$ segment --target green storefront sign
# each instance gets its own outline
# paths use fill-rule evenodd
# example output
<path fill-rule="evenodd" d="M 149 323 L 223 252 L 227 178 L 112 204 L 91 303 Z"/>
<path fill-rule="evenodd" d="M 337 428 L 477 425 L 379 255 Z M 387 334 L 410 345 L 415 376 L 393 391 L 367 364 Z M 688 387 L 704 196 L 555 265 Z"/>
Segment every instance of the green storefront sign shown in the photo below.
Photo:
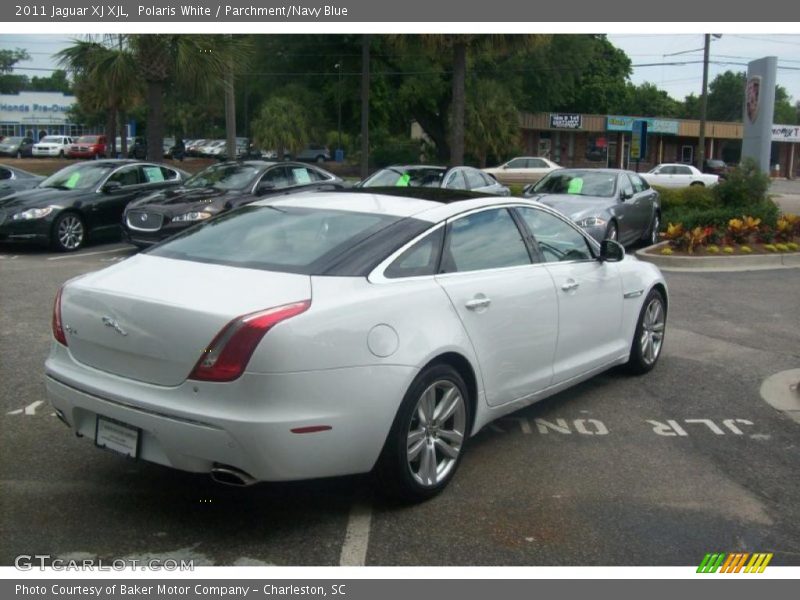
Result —
<path fill-rule="evenodd" d="M 616 131 L 631 132 L 632 130 L 634 121 L 641 120 L 647 122 L 647 134 L 677 135 L 679 128 L 679 122 L 675 120 L 671 120 L 652 118 L 640 118 L 628 116 L 614 116 L 608 115 L 606 127 L 607 131 Z"/>

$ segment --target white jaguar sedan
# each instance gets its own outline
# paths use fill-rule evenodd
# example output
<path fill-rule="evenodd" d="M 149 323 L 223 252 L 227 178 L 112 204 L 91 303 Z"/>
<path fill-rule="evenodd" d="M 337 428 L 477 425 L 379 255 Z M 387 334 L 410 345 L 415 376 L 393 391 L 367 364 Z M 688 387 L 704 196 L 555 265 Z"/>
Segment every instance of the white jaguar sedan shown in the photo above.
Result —
<path fill-rule="evenodd" d="M 561 214 L 536 202 L 504 198 L 455 199 L 436 189 L 438 201 L 371 193 L 313 193 L 257 202 L 206 221 L 171 240 L 113 266 L 69 281 L 60 289 L 54 305 L 52 350 L 46 362 L 46 389 L 59 417 L 80 436 L 119 454 L 188 471 L 209 473 L 219 482 L 236 484 L 324 477 L 375 471 L 384 489 L 409 500 L 423 500 L 441 491 L 453 477 L 469 437 L 494 420 L 620 364 L 641 375 L 656 366 L 664 341 L 668 289 L 657 267 L 631 257 L 613 240 L 598 244 Z"/>

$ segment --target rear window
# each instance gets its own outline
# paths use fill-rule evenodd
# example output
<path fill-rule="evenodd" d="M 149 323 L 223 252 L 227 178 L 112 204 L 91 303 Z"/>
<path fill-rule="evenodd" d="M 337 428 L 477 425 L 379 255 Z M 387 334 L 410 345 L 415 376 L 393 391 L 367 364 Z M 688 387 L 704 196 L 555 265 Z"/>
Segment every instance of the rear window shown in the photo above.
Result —
<path fill-rule="evenodd" d="M 168 242 L 157 246 L 146 252 L 155 256 L 240 267 L 305 274 L 317 274 L 336 257 L 398 220 L 395 216 L 332 210 L 313 209 L 293 207 L 254 206 L 250 205 L 224 214 L 189 230 Z"/>

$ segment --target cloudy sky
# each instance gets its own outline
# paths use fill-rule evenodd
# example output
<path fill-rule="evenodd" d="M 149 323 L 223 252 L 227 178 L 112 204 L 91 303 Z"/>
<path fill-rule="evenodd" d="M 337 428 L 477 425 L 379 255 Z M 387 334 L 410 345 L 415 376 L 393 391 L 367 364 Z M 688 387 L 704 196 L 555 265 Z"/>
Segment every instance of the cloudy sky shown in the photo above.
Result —
<path fill-rule="evenodd" d="M 625 51 L 635 66 L 631 79 L 635 83 L 650 82 L 667 91 L 672 97 L 681 100 L 690 93 L 700 94 L 702 81 L 703 35 L 610 34 L 609 38 L 614 44 Z M 783 35 L 763 33 L 754 35 L 726 34 L 712 42 L 709 73 L 709 81 L 726 70 L 745 71 L 747 61 L 767 56 L 778 56 L 778 83 L 787 89 L 794 101 L 800 100 L 800 35 Z M 51 55 L 70 43 L 70 35 L 44 35 L 0 34 L 0 48 L 25 48 L 31 56 L 31 60 L 19 65 L 18 71 L 30 75 L 47 75 L 47 70 L 56 67 Z M 681 63 L 667 65 L 660 63 Z"/>

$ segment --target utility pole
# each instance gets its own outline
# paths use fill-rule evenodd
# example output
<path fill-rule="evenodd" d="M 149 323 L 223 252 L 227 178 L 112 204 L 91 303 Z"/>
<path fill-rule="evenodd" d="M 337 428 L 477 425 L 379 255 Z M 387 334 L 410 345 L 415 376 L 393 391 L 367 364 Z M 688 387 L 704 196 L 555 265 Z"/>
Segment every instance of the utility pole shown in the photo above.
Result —
<path fill-rule="evenodd" d="M 703 79 L 702 84 L 701 108 L 699 132 L 699 138 L 697 162 L 697 168 L 702 171 L 705 159 L 705 136 L 707 112 L 708 81 L 709 55 L 711 39 L 711 34 L 705 34 L 704 39 Z"/>
<path fill-rule="evenodd" d="M 233 52 L 233 48 L 230 46 L 223 51 L 227 51 L 228 72 L 225 78 L 224 87 L 226 135 L 226 151 L 228 160 L 235 160 L 237 155 L 236 148 L 236 123 L 235 100 L 235 68 Z"/>
<path fill-rule="evenodd" d="M 342 59 L 340 58 L 338 63 L 335 66 L 338 70 L 337 94 L 338 114 L 338 123 L 337 127 L 338 135 L 338 144 L 335 155 L 338 160 L 340 150 L 342 147 L 342 88 L 341 90 L 342 82 L 342 67 L 343 69 Z"/>

